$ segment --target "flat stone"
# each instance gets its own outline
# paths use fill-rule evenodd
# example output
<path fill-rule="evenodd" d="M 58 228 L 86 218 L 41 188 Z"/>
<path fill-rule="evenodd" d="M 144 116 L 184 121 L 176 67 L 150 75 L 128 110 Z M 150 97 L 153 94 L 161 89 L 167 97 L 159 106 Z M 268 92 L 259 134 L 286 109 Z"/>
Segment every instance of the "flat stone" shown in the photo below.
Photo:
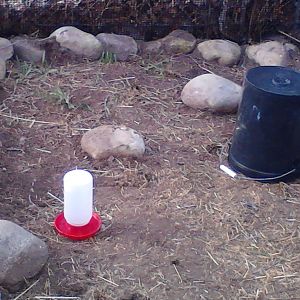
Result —
<path fill-rule="evenodd" d="M 47 246 L 43 241 L 21 227 L 12 222 L 4 220 L 0 220 L 0 286 L 11 291 L 15 291 L 20 288 L 26 279 L 30 279 L 38 274 L 48 260 L 48 250 Z"/>
<path fill-rule="evenodd" d="M 124 126 L 104 125 L 93 129 L 85 133 L 82 138 L 81 143 L 82 149 L 89 154 L 92 158 L 97 159 L 106 159 L 112 156 L 115 157 L 138 157 L 143 155 L 145 151 L 145 146 L 143 138 L 140 134 L 133 129 Z"/>

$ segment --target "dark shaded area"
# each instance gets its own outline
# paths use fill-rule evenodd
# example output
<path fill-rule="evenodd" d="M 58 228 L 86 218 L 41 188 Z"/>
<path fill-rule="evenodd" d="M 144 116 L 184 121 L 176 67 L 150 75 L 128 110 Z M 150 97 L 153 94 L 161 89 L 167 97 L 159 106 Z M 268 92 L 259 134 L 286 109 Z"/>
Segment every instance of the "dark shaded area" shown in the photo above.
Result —
<path fill-rule="evenodd" d="M 239 0 L 218 1 L 214 0 L 174 1 L 133 0 L 129 1 L 119 0 L 107 0 L 103 1 L 91 0 L 47 0 L 24 1 L 20 0 L 0 0 L 0 35 L 4 36 L 15 35 L 22 33 L 32 33 L 38 30 L 41 35 L 47 35 L 57 28 L 64 25 L 72 25 L 84 30 L 95 34 L 101 32 L 111 32 L 129 35 L 137 39 L 151 40 L 164 36 L 172 30 L 180 28 L 188 31 L 200 38 L 214 38 L 219 37 L 226 38 L 240 42 L 244 42 L 250 39 L 258 40 L 262 34 L 279 29 L 289 29 L 296 22 L 295 1 L 287 0 L 274 0 L 270 1 L 252 0 Z"/>

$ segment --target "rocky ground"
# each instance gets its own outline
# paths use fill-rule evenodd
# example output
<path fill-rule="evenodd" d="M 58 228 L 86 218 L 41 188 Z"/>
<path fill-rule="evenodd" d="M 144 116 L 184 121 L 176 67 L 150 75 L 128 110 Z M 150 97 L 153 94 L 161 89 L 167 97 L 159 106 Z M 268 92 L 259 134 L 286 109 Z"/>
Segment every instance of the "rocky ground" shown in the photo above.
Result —
<path fill-rule="evenodd" d="M 12 221 L 27 230 L 46 243 L 37 242 L 30 234 L 23 239 L 32 240 L 42 246 L 41 263 L 48 251 L 49 259 L 40 272 L 27 278 L 17 290 L 10 289 L 1 272 L 1 299 L 116 299 L 130 300 L 157 299 L 296 299 L 300 293 L 299 254 L 299 179 L 291 183 L 265 184 L 231 178 L 219 170 L 220 163 L 225 162 L 236 119 L 237 100 L 230 110 L 219 111 L 208 101 L 197 102 L 198 107 L 185 101 L 185 90 L 197 80 L 196 91 L 203 91 L 201 75 L 208 73 L 212 81 L 228 79 L 234 91 L 238 91 L 246 72 L 255 63 L 239 58 L 238 66 L 230 55 L 220 61 L 218 46 L 213 47 L 217 53 L 211 61 L 204 53 L 182 54 L 167 51 L 182 51 L 187 46 L 195 48 L 199 43 L 187 37 L 184 46 L 175 34 L 150 46 L 163 52 L 138 56 L 129 53 L 128 61 L 118 60 L 109 49 L 92 62 L 69 56 L 71 50 L 52 48 L 56 59 L 68 54 L 69 61 L 56 60 L 51 63 L 44 61 L 45 55 L 40 52 L 29 52 L 39 55 L 40 64 L 21 60 L 8 60 L 13 52 L 5 51 L 6 68 L 5 79 L 1 82 L 0 99 L 0 177 L 0 219 Z M 81 242 L 73 242 L 58 236 L 53 227 L 54 218 L 63 208 L 62 180 L 64 173 L 77 167 L 88 170 L 93 174 L 95 182 L 95 209 L 101 216 L 104 225 L 95 238 Z M 117 145 L 108 156 L 106 150 L 95 153 L 84 145 L 90 143 L 90 136 L 93 128 L 112 145 Z M 123 136 L 125 130 L 130 146 L 133 137 L 138 139 L 138 148 L 125 148 L 138 150 L 132 158 L 132 152 L 120 153 L 116 137 Z M 279 59 L 283 51 L 293 67 L 298 68 L 298 55 L 279 42 Z M 250 50 L 252 55 L 264 56 L 260 48 Z M 217 95 L 208 100 L 219 100 L 219 95 L 213 94 L 215 83 L 207 95 Z M 236 46 L 224 44 L 242 57 L 244 51 L 236 51 Z M 89 36 L 96 47 L 103 50 L 95 40 Z M 175 35 L 176 43 L 167 44 Z"/>

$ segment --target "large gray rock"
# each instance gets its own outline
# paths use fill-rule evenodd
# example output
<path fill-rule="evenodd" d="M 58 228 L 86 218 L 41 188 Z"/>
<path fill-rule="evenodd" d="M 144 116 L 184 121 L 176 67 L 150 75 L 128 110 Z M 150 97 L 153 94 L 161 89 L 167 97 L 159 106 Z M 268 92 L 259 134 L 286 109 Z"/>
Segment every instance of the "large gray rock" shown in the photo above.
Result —
<path fill-rule="evenodd" d="M 35 40 L 24 36 L 22 37 L 16 37 L 11 40 L 13 43 L 14 52 L 16 57 L 21 60 L 35 63 L 39 63 L 42 62 L 45 56 L 45 50 L 41 48 Z"/>
<path fill-rule="evenodd" d="M 170 34 L 163 38 L 159 40 L 162 44 L 162 47 L 165 53 L 172 55 L 173 54 L 179 54 L 183 53 L 186 54 L 191 52 L 195 49 L 196 45 L 196 38 L 191 34 L 183 30 L 175 30 L 170 33 Z"/>
<path fill-rule="evenodd" d="M 53 32 L 50 36 L 50 38 L 54 36 L 56 40 L 60 45 L 62 47 L 70 50 L 77 55 L 81 57 L 87 58 L 93 60 L 99 59 L 103 52 L 104 48 L 101 42 L 93 35 L 76 28 L 72 26 L 66 26 L 58 29 Z"/>
<path fill-rule="evenodd" d="M 116 55 L 116 59 L 120 61 L 126 61 L 130 56 L 135 55 L 137 54 L 138 50 L 137 44 L 135 40 L 131 37 L 130 36 L 113 34 L 105 33 L 101 33 L 96 36 L 96 37 L 102 44 L 104 48 L 104 51 L 110 52 L 115 54 Z"/>
<path fill-rule="evenodd" d="M 141 135 L 134 130 L 130 128 L 123 126 L 104 125 L 93 129 L 85 133 L 82 138 L 81 143 L 82 149 L 95 159 L 105 159 L 111 156 L 120 157 L 138 157 L 143 155 L 145 151 L 145 146 L 144 141 Z"/>
<path fill-rule="evenodd" d="M 242 87 L 227 79 L 217 75 L 213 74 L 203 74 L 193 79 L 186 84 L 181 94 L 181 98 L 184 104 L 193 108 L 198 109 L 209 110 L 213 112 L 225 113 L 230 112 L 236 112 L 242 97 Z"/>
<path fill-rule="evenodd" d="M 286 66 L 288 63 L 288 54 L 289 48 L 284 45 L 283 43 L 276 41 L 268 41 L 270 42 L 265 42 L 260 44 L 248 46 L 246 50 L 246 54 L 248 58 L 261 66 Z"/>
<path fill-rule="evenodd" d="M 25 280 L 33 277 L 39 273 L 46 262 L 48 258 L 48 252 L 47 245 L 41 240 L 21 227 L 9 221 L 4 220 L 0 220 L 0 286 L 12 291 L 17 290 Z"/>
<path fill-rule="evenodd" d="M 3 80 L 6 76 L 6 62 L 0 58 L 0 80 Z"/>
<path fill-rule="evenodd" d="M 13 56 L 14 50 L 13 52 L 13 47 L 12 43 L 8 40 L 0 37 L 0 59 L 1 59 L 5 61 L 9 59 Z"/>
<path fill-rule="evenodd" d="M 218 40 L 211 40 L 205 41 L 201 43 L 197 46 L 197 49 L 203 58 L 208 61 L 216 61 L 220 64 L 226 66 L 231 66 L 236 64 L 239 62 L 241 55 L 241 49 L 239 45 L 233 42 L 226 40 L 222 40 L 216 39 Z"/>

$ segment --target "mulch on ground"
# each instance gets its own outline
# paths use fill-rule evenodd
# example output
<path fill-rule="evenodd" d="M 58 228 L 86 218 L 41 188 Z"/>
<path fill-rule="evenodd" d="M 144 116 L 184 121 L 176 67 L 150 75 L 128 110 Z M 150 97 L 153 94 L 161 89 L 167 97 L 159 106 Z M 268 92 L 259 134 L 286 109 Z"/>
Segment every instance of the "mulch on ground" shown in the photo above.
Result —
<path fill-rule="evenodd" d="M 49 245 L 50 259 L 38 278 L 32 279 L 23 289 L 30 288 L 19 299 L 62 299 L 54 296 L 96 300 L 116 299 L 129 300 L 165 299 L 298 299 L 300 294 L 300 244 L 299 240 L 300 180 L 289 183 L 267 184 L 232 179 L 219 170 L 220 161 L 226 160 L 226 147 L 232 138 L 236 115 L 221 115 L 198 111 L 184 106 L 180 99 L 181 90 L 188 81 L 196 76 L 210 71 L 241 84 L 246 70 L 243 66 L 228 68 L 206 63 L 191 56 L 180 55 L 175 57 L 135 58 L 132 62 L 107 64 L 99 62 L 85 62 L 38 67 L 27 63 L 11 62 L 8 79 L 2 85 L 0 92 L 0 218 L 15 222 L 44 240 Z M 93 174 L 95 182 L 95 208 L 100 214 L 104 223 L 102 231 L 93 239 L 82 242 L 73 242 L 57 235 L 53 228 L 53 219 L 63 208 L 62 180 L 64 173 L 77 167 L 87 169 Z M 146 155 L 140 160 L 113 158 L 106 161 L 95 161 L 82 152 L 80 145 L 81 136 L 87 130 L 103 124 L 124 124 L 142 133 L 146 143 Z"/>

